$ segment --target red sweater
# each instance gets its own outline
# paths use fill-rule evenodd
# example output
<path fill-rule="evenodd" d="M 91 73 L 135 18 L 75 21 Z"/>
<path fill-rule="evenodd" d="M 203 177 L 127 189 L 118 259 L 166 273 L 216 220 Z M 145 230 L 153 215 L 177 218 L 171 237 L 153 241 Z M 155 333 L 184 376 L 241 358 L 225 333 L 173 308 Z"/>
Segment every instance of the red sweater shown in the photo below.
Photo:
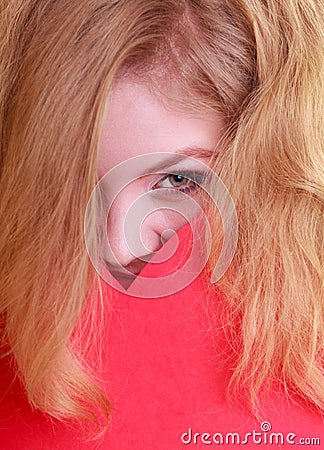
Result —
<path fill-rule="evenodd" d="M 221 299 L 214 294 L 212 298 L 205 294 L 205 280 L 201 275 L 188 287 L 173 295 L 158 299 L 141 299 L 118 293 L 109 299 L 111 310 L 109 323 L 104 344 L 104 371 L 100 374 L 107 382 L 107 389 L 115 409 L 110 428 L 104 437 L 95 443 L 82 441 L 82 433 L 63 424 L 50 420 L 40 413 L 32 411 L 18 382 L 11 383 L 12 376 L 5 359 L 1 361 L 0 449 L 13 450 L 81 449 L 142 450 L 175 450 L 185 448 L 219 448 L 244 447 L 248 449 L 259 448 L 289 448 L 293 442 L 297 445 L 307 444 L 307 448 L 324 448 L 324 428 L 322 419 L 305 405 L 289 402 L 282 396 L 274 393 L 267 403 L 262 425 L 245 411 L 226 401 L 225 391 L 232 369 L 226 363 L 221 371 L 219 362 L 227 354 L 227 345 L 210 314 L 211 307 L 214 311 Z M 303 438 L 318 438 L 321 443 L 316 445 L 310 440 L 302 441 Z M 149 265 L 144 269 L 148 274 L 155 269 Z M 111 288 L 106 285 L 106 295 L 110 296 Z M 220 348 L 225 349 L 222 356 L 219 352 Z"/>

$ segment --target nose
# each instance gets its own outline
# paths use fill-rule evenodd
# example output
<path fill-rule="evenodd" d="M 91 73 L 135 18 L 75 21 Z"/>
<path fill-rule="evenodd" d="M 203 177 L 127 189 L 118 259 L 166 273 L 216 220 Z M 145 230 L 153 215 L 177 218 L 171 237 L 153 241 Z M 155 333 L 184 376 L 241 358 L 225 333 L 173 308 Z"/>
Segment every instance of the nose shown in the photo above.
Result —
<path fill-rule="evenodd" d="M 149 198 L 137 203 L 131 214 L 129 214 L 130 209 L 135 203 L 140 196 L 142 192 L 137 192 L 136 187 L 129 186 L 119 193 L 112 205 L 108 214 L 107 233 L 110 248 L 106 260 L 113 270 L 122 267 L 126 269 L 137 276 L 152 257 L 163 245 L 166 241 L 164 231 L 172 226 L 167 218 L 167 214 L 161 210 L 154 211 L 154 204 L 148 204 Z M 152 214 L 147 214 L 151 206 Z"/>

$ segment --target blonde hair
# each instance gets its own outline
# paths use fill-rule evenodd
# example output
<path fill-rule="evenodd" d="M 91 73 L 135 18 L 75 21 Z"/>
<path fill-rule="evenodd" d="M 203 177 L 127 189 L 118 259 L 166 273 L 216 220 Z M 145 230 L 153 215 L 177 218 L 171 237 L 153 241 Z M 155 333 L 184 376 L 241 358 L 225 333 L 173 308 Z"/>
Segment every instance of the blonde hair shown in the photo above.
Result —
<path fill-rule="evenodd" d="M 182 86 L 183 96 L 176 102 L 194 111 L 218 110 L 227 118 L 226 148 L 214 163 L 214 168 L 226 184 L 236 205 L 240 224 L 238 248 L 231 269 L 219 283 L 226 295 L 225 309 L 228 314 L 223 327 L 229 327 L 236 365 L 230 386 L 239 387 L 253 408 L 266 380 L 276 376 L 290 391 L 296 391 L 320 409 L 324 410 L 323 343 L 323 178 L 322 126 L 321 122 L 323 85 L 322 31 L 323 15 L 319 1 L 315 0 L 120 0 L 113 1 L 92 0 L 1 0 L 0 57 L 1 190 L 0 223 L 2 340 L 13 356 L 31 404 L 56 418 L 87 418 L 95 421 L 99 407 L 107 418 L 111 411 L 109 402 L 83 360 L 76 330 L 82 312 L 92 313 L 95 324 L 102 313 L 94 292 L 100 291 L 100 283 L 90 265 L 84 243 L 83 222 L 86 205 L 97 179 L 97 155 L 106 100 L 114 80 L 120 72 L 143 76 L 153 84 L 160 78 L 156 69 L 162 61 L 167 68 L 166 79 Z M 85 344 L 93 338 L 91 333 L 83 337 Z"/>

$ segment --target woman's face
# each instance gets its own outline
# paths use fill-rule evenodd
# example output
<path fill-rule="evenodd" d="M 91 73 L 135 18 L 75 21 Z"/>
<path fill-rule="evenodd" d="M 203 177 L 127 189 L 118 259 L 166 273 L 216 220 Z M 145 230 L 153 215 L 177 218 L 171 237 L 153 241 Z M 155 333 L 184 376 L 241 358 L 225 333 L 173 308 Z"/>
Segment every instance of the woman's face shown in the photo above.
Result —
<path fill-rule="evenodd" d="M 178 193 L 183 192 L 191 197 L 198 197 L 199 186 L 185 176 L 200 180 L 202 175 L 200 160 L 207 164 L 212 154 L 218 151 L 218 145 L 225 128 L 225 123 L 221 116 L 214 113 L 204 117 L 196 117 L 191 114 L 177 111 L 166 101 L 162 101 L 152 94 L 147 85 L 140 82 L 122 80 L 116 83 L 109 99 L 104 125 L 98 161 L 98 174 L 100 178 L 121 163 L 124 163 L 117 172 L 108 175 L 108 185 L 112 186 L 123 177 L 129 184 L 124 182 L 107 215 L 108 237 L 111 249 L 106 259 L 110 271 L 119 280 L 135 277 L 147 263 L 140 260 L 158 250 L 169 237 L 165 230 L 179 230 L 185 223 L 183 216 L 175 211 L 177 203 L 181 202 L 183 207 L 183 196 Z M 132 206 L 137 216 L 134 220 L 134 227 L 125 225 L 127 212 Z M 142 246 L 138 244 L 138 233 L 135 224 L 138 219 L 141 223 L 140 237 Z M 141 155 L 155 154 L 153 169 L 151 159 Z M 171 208 L 163 207 L 163 204 L 176 206 Z M 133 157 L 138 158 L 127 163 Z M 123 272 L 123 268 L 132 273 Z"/>

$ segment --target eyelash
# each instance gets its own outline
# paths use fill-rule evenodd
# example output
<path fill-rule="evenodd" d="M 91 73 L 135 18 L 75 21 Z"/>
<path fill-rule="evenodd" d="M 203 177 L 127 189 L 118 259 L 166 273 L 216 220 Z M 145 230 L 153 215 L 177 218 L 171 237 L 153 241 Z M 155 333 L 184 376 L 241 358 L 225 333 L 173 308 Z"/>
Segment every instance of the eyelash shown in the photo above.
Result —
<path fill-rule="evenodd" d="M 186 171 L 188 172 L 184 172 L 172 173 L 167 174 L 151 187 L 152 190 L 156 190 L 161 189 L 166 190 L 171 193 L 175 193 L 180 192 L 188 194 L 193 193 L 199 190 L 204 181 L 205 175 L 203 172 Z M 157 186 L 164 181 L 177 176 L 182 178 L 189 182 L 184 187 L 180 186 L 166 187 Z"/>

